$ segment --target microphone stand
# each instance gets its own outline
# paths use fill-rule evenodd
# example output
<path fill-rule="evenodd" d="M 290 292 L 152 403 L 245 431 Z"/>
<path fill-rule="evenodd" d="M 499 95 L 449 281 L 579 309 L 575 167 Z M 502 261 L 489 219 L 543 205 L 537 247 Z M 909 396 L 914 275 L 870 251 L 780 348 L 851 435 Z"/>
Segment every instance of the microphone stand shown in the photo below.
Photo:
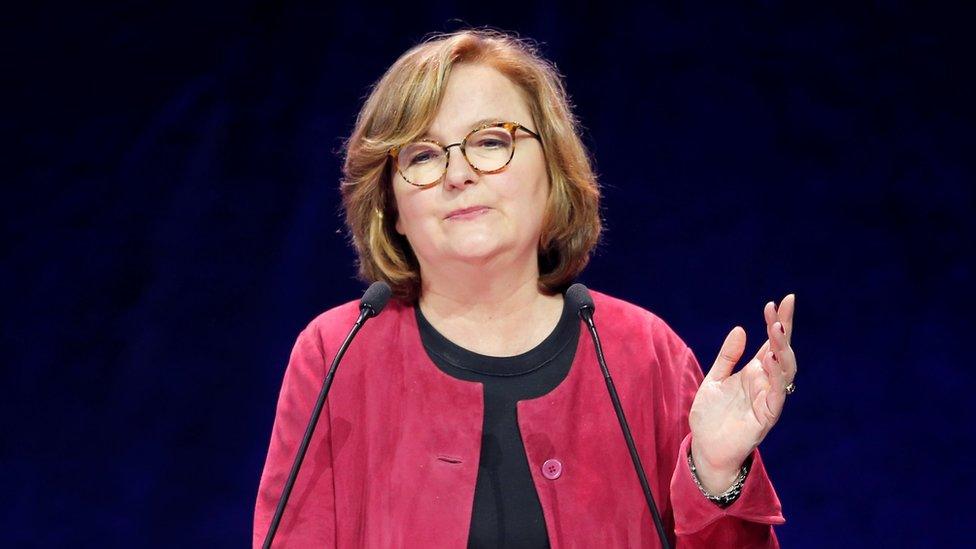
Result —
<path fill-rule="evenodd" d="M 655 526 L 664 549 L 671 549 L 661 517 L 653 498 L 650 487 L 618 395 L 607 366 L 597 330 L 592 318 L 593 314 L 593 306 L 584 303 L 579 310 L 579 315 L 587 325 L 595 346 L 597 356 L 615 412 L 624 435 L 629 451 Z"/>
<path fill-rule="evenodd" d="M 389 298 L 389 287 L 385 285 L 385 295 L 376 300 L 377 294 L 383 295 L 383 290 L 373 288 L 382 283 L 375 283 L 367 291 L 360 308 L 360 315 L 349 333 L 341 345 L 324 380 L 323 385 L 313 409 L 309 422 L 284 487 L 263 544 L 263 549 L 270 549 L 301 466 L 305 456 L 314 431 L 333 381 L 334 376 L 340 361 L 354 337 L 369 318 L 377 315 L 383 308 Z"/>

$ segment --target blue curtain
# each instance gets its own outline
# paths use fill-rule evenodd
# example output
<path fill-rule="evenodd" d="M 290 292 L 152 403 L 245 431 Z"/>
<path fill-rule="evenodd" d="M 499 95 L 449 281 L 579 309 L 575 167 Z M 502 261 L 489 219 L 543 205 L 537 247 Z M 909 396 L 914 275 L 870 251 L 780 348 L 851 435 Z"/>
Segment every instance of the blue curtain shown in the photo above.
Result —
<path fill-rule="evenodd" d="M 796 292 L 797 391 L 761 449 L 788 518 L 776 531 L 785 546 L 954 546 L 963 541 L 962 516 L 973 490 L 971 402 L 974 375 L 967 341 L 972 326 L 973 142 L 972 10 L 898 2 L 801 6 L 764 2 L 743 6 L 674 3 L 596 8 L 564 2 L 514 3 L 401 2 L 388 5 L 235 2 L 39 5 L 13 15 L 5 26 L 4 187 L 2 429 L 0 480 L 7 501 L 0 522 L 11 547 L 241 547 L 249 543 L 252 509 L 284 366 L 297 333 L 314 315 L 361 293 L 339 208 L 340 147 L 370 86 L 401 53 L 429 33 L 490 24 L 535 39 L 564 74 L 603 186 L 607 233 L 582 280 L 591 287 L 642 305 L 660 315 L 688 341 L 707 370 L 731 326 L 745 326 L 752 351 L 763 340 L 762 305 Z"/>

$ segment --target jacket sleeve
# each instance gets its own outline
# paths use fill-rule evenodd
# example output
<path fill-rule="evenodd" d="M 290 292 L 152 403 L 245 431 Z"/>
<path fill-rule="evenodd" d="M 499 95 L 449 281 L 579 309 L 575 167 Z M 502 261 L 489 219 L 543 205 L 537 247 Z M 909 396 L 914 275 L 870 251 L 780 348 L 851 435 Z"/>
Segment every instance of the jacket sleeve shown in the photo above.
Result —
<path fill-rule="evenodd" d="M 753 451 L 751 467 L 739 498 L 725 509 L 705 498 L 695 483 L 687 461 L 691 440 L 688 414 L 695 395 L 704 377 L 691 349 L 685 346 L 685 356 L 678 362 L 683 369 L 679 374 L 682 400 L 679 417 L 681 432 L 688 432 L 681 441 L 675 466 L 670 485 L 670 495 L 678 547 L 731 547 L 772 548 L 779 547 L 772 525 L 785 523 L 780 502 L 763 465 L 758 449 Z"/>
<path fill-rule="evenodd" d="M 327 367 L 321 337 L 311 324 L 297 338 L 282 383 L 269 447 L 257 497 L 254 520 L 253 543 L 254 548 L 262 546 L 284 485 L 293 463 L 298 446 L 305 432 L 311 413 L 324 379 Z M 315 547 L 335 546 L 335 509 L 329 407 L 325 406 L 322 412 L 275 537 L 274 547 Z"/>

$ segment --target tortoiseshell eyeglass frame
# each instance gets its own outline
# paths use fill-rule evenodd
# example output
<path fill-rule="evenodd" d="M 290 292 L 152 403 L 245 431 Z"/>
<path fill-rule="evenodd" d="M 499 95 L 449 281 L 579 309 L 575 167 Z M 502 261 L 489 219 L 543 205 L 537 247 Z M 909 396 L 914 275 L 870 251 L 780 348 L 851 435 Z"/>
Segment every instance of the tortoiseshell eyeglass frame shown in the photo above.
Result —
<path fill-rule="evenodd" d="M 501 122 L 499 123 L 489 123 L 476 128 L 469 132 L 462 141 L 444 146 L 434 139 L 424 139 L 412 142 L 425 142 L 437 145 L 444 151 L 446 158 L 444 166 L 444 171 L 435 181 L 425 184 L 417 184 L 412 182 L 404 175 L 399 166 L 398 157 L 400 150 L 410 143 L 390 148 L 389 154 L 397 171 L 404 180 L 411 185 L 423 189 L 431 188 L 439 184 L 446 173 L 450 160 L 450 147 L 458 146 L 465 160 L 473 170 L 480 174 L 494 174 L 504 171 L 511 162 L 514 157 L 517 141 L 515 137 L 516 132 L 520 129 L 542 143 L 540 135 L 517 122 Z M 504 128 L 512 135 L 512 149 L 509 159 L 500 167 L 494 170 L 481 170 L 474 166 L 468 159 L 465 152 L 465 146 L 469 137 L 482 130 L 499 127 Z"/>

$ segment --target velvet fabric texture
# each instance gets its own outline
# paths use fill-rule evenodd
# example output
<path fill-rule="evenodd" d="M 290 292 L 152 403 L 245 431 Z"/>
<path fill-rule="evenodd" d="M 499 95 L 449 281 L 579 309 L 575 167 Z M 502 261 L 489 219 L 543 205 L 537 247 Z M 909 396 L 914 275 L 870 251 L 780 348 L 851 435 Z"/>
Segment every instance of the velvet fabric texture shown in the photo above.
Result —
<path fill-rule="evenodd" d="M 483 386 L 447 376 L 432 363 L 422 345 L 413 309 L 395 301 L 364 327 L 342 361 L 276 537 L 275 547 L 466 547 L 482 439 Z M 686 459 L 690 443 L 688 412 L 703 375 L 693 353 L 661 319 L 641 307 L 592 291 L 606 359 L 625 410 L 657 504 L 671 538 L 680 547 L 779 547 L 772 525 L 784 523 L 781 506 L 757 450 L 740 498 L 724 510 L 705 498 L 694 483 Z M 518 402 L 518 423 L 552 547 L 659 547 L 659 542 L 597 362 L 591 337 L 582 332 L 568 377 L 548 395 Z M 321 314 L 299 335 L 286 370 L 255 510 L 254 545 L 260 547 L 329 364 L 358 314 L 358 302 L 350 302 Z M 563 471 L 557 479 L 545 478 L 541 466 L 549 459 L 559 460 Z"/>

